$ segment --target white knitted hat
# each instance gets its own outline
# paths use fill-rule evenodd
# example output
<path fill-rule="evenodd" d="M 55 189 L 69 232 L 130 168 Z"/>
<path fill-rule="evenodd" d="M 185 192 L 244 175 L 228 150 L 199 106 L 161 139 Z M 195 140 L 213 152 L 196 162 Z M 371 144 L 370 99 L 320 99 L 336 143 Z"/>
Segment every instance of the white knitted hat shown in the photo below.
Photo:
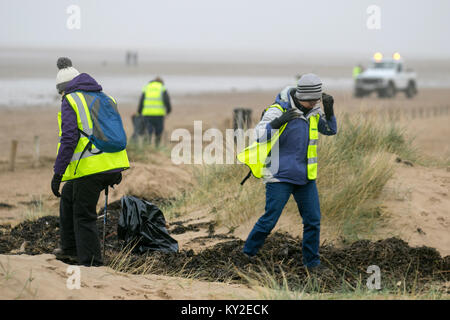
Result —
<path fill-rule="evenodd" d="M 308 74 L 302 75 L 298 82 L 295 95 L 298 100 L 316 100 L 322 98 L 322 82 L 320 78 L 314 74 L 310 73 Z"/>
<path fill-rule="evenodd" d="M 70 59 L 66 57 L 60 57 L 57 61 L 57 66 L 59 70 L 56 77 L 56 87 L 59 93 L 60 93 L 65 90 L 66 85 L 74 78 L 80 74 L 78 70 L 73 67 L 72 68 L 72 63 Z"/>

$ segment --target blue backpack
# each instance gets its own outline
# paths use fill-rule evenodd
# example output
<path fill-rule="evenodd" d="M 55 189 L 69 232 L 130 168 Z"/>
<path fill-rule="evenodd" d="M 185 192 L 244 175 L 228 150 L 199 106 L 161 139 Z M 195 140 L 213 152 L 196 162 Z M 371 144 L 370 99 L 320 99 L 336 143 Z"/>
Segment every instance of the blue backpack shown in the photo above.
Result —
<path fill-rule="evenodd" d="M 117 108 L 117 104 L 113 99 L 102 92 L 83 92 L 84 95 L 88 95 L 93 98 L 88 107 L 93 125 L 93 130 L 91 135 L 88 135 L 80 129 L 80 132 L 88 138 L 93 145 L 99 150 L 103 152 L 112 153 L 121 151 L 126 148 L 127 140 L 126 134 L 124 130 L 122 120 Z"/>

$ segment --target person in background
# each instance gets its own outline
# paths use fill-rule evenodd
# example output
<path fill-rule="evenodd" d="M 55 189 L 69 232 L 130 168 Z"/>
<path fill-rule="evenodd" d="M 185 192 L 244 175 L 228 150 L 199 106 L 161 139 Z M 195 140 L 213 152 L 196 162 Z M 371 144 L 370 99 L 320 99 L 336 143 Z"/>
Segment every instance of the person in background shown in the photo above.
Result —
<path fill-rule="evenodd" d="M 114 98 L 102 94 L 102 87 L 89 75 L 85 73 L 80 73 L 73 67 L 70 58 L 58 58 L 57 65 L 59 69 L 56 79 L 56 88 L 62 97 L 61 110 L 58 114 L 59 134 L 59 140 L 51 187 L 53 193 L 56 197 L 60 197 L 60 246 L 53 251 L 57 258 L 86 266 L 98 266 L 103 265 L 97 221 L 96 206 L 101 192 L 108 187 L 120 183 L 122 179 L 122 171 L 130 167 L 126 150 L 112 153 L 100 152 L 94 147 L 88 149 L 90 140 L 80 133 L 93 131 L 93 127 L 89 107 L 94 100 L 94 96 L 108 99 L 110 105 L 115 108 L 116 104 Z M 66 181 L 61 193 L 59 192 L 61 181 Z"/>
<path fill-rule="evenodd" d="M 363 66 L 362 68 L 361 64 L 359 64 L 353 68 L 353 73 L 352 73 L 354 81 L 355 81 L 359 74 L 360 74 L 364 71 Z"/>
<path fill-rule="evenodd" d="M 148 137 L 150 144 L 153 133 L 155 134 L 155 145 L 158 147 L 160 143 L 162 134 L 164 129 L 164 120 L 165 116 L 171 113 L 172 109 L 169 95 L 163 81 L 160 77 L 157 77 L 149 82 L 143 89 L 138 108 L 137 114 L 144 118 L 144 124 L 147 129 Z"/>

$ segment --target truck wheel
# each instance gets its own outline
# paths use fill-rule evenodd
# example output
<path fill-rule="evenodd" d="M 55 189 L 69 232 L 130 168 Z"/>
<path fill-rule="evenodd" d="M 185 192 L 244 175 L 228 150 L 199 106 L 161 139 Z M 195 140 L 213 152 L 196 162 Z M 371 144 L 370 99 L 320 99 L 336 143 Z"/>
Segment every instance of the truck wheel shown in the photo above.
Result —
<path fill-rule="evenodd" d="M 408 85 L 407 90 L 406 88 L 405 94 L 407 98 L 412 98 L 417 92 L 417 90 L 414 82 L 409 82 Z"/>
<path fill-rule="evenodd" d="M 360 89 L 355 89 L 354 93 L 354 97 L 359 98 L 361 98 L 365 96 L 366 95 L 364 91 Z"/>
<path fill-rule="evenodd" d="M 384 96 L 390 98 L 391 98 L 395 97 L 396 93 L 396 89 L 393 83 L 391 82 L 389 82 L 388 86 L 385 90 Z"/>

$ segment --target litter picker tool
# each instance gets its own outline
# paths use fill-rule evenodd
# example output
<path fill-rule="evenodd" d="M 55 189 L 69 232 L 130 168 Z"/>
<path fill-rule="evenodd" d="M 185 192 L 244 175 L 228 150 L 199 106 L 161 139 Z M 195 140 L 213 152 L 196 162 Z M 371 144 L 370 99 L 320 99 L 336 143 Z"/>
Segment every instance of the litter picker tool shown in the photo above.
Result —
<path fill-rule="evenodd" d="M 107 213 L 108 193 L 108 185 L 105 189 L 105 203 L 103 221 L 103 258 L 105 257 L 106 239 L 106 231 Z"/>

